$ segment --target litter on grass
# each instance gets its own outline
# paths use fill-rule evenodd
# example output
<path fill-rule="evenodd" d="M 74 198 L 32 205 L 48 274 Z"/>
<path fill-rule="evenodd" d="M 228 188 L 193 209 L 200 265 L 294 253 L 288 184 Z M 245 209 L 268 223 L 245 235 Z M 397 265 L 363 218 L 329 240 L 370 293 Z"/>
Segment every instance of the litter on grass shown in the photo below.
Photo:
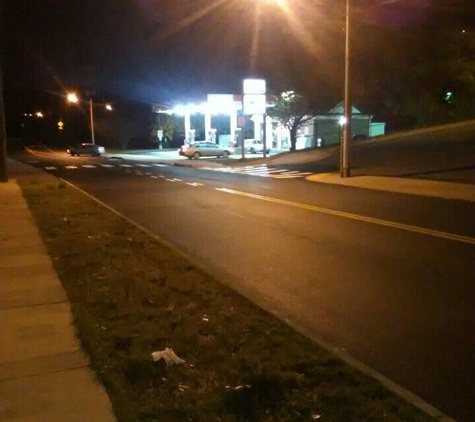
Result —
<path fill-rule="evenodd" d="M 164 359 L 168 367 L 169 366 L 176 364 L 181 364 L 185 363 L 185 361 L 177 356 L 171 348 L 166 348 L 162 351 L 158 351 L 152 352 L 152 359 L 155 361 L 159 361 L 160 359 Z"/>

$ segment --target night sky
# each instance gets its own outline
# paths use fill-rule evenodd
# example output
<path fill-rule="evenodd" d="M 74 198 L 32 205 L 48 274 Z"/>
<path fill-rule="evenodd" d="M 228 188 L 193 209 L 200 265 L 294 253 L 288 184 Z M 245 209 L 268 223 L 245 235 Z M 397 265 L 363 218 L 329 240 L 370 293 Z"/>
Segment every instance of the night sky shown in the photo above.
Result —
<path fill-rule="evenodd" d="M 5 49 L 4 82 L 6 90 L 19 92 L 27 88 L 55 92 L 71 89 L 94 89 L 135 100 L 152 103 L 170 100 L 192 100 L 203 94 L 215 92 L 240 92 L 243 78 L 252 75 L 266 78 L 275 90 L 285 87 L 299 87 L 308 79 L 325 80 L 328 87 L 341 85 L 340 70 L 334 67 L 342 64 L 344 0 L 287 0 L 288 9 L 282 9 L 267 0 L 6 0 L 4 13 Z M 358 19 L 385 25 L 417 25 L 432 17 L 434 0 L 355 0 Z M 473 19 L 473 0 L 436 0 L 437 8 L 446 8 L 447 12 L 465 7 L 464 19 Z M 319 69 L 318 75 L 309 74 L 309 69 Z M 383 7 L 373 8 L 377 3 L 385 3 Z"/>

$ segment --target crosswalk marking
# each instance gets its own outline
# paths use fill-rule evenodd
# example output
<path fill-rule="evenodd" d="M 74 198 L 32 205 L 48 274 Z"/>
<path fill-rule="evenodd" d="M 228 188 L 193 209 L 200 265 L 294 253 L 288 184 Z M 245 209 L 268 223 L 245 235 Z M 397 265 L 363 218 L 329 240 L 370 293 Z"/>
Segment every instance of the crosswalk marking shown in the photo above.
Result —
<path fill-rule="evenodd" d="M 301 178 L 314 173 L 310 172 L 304 172 L 296 170 L 291 170 L 273 167 L 269 167 L 266 165 L 259 165 L 255 166 L 235 167 L 202 167 L 201 170 L 207 170 L 227 173 L 247 175 L 247 176 L 262 177 L 278 179 L 290 179 Z M 136 168 L 135 173 L 142 176 L 144 173 L 137 169 L 137 167 L 142 168 L 149 168 L 153 166 L 160 167 L 167 167 L 169 166 L 161 163 L 145 164 L 138 163 L 136 164 L 119 164 L 115 165 L 109 164 L 100 164 L 101 167 L 112 168 L 116 168 L 120 167 L 125 168 L 127 172 L 131 172 L 131 168 Z M 84 164 L 81 168 L 97 168 L 97 165 Z M 63 166 L 67 169 L 78 169 L 78 166 Z M 56 167 L 51 166 L 49 167 L 45 167 L 46 170 L 56 170 Z M 177 181 L 181 179 L 166 179 L 170 181 Z M 153 173 L 147 172 L 146 175 L 150 175 Z M 166 176 L 158 176 L 162 178 Z M 156 175 L 151 177 L 156 178 Z"/>
<path fill-rule="evenodd" d="M 256 166 L 234 167 L 218 167 L 220 168 L 204 167 L 201 169 L 206 170 L 225 172 L 236 174 L 240 174 L 252 176 L 273 178 L 278 179 L 288 179 L 299 178 L 304 177 L 313 173 L 309 172 L 303 172 L 295 170 L 293 171 L 285 169 L 281 169 L 273 167 L 269 167 L 265 165 L 260 165 Z"/>

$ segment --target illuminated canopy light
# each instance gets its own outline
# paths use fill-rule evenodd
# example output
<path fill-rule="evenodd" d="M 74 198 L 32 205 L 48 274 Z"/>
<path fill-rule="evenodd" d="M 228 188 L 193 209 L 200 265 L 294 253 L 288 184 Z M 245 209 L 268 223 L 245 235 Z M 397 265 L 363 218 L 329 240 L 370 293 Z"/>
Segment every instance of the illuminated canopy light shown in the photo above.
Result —
<path fill-rule="evenodd" d="M 231 94 L 208 94 L 208 100 L 207 102 L 209 114 L 226 114 L 230 115 L 236 113 L 237 107 L 234 101 L 234 96 Z"/>
<path fill-rule="evenodd" d="M 173 108 L 173 109 L 169 110 L 169 113 L 173 114 L 182 115 L 200 113 L 204 113 L 205 109 L 206 108 L 202 106 L 204 105 L 190 104 L 181 104 L 183 105 L 178 105 Z"/>
<path fill-rule="evenodd" d="M 342 126 L 346 124 L 347 122 L 347 118 L 344 116 L 342 116 L 339 120 L 339 124 Z"/>
<path fill-rule="evenodd" d="M 183 104 L 177 105 L 173 108 L 169 110 L 160 110 L 161 113 L 174 114 L 178 115 L 183 116 L 187 114 L 197 114 L 195 113 L 205 114 L 207 111 L 211 114 L 233 114 L 239 109 L 239 105 L 237 105 L 233 102 L 226 101 L 222 102 L 218 101 L 213 101 L 210 103 L 192 104 Z"/>

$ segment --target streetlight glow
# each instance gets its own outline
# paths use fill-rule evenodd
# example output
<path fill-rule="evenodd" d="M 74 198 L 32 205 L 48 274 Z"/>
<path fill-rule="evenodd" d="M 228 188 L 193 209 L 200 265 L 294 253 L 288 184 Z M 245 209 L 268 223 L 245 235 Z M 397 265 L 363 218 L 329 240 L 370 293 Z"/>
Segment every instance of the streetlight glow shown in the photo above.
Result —
<path fill-rule="evenodd" d="M 111 111 L 113 110 L 112 106 L 109 104 L 108 104 L 105 106 L 106 110 Z"/>
<path fill-rule="evenodd" d="M 78 103 L 79 101 L 79 100 L 76 94 L 74 93 L 69 93 L 67 96 L 67 98 L 68 102 L 73 103 Z"/>

